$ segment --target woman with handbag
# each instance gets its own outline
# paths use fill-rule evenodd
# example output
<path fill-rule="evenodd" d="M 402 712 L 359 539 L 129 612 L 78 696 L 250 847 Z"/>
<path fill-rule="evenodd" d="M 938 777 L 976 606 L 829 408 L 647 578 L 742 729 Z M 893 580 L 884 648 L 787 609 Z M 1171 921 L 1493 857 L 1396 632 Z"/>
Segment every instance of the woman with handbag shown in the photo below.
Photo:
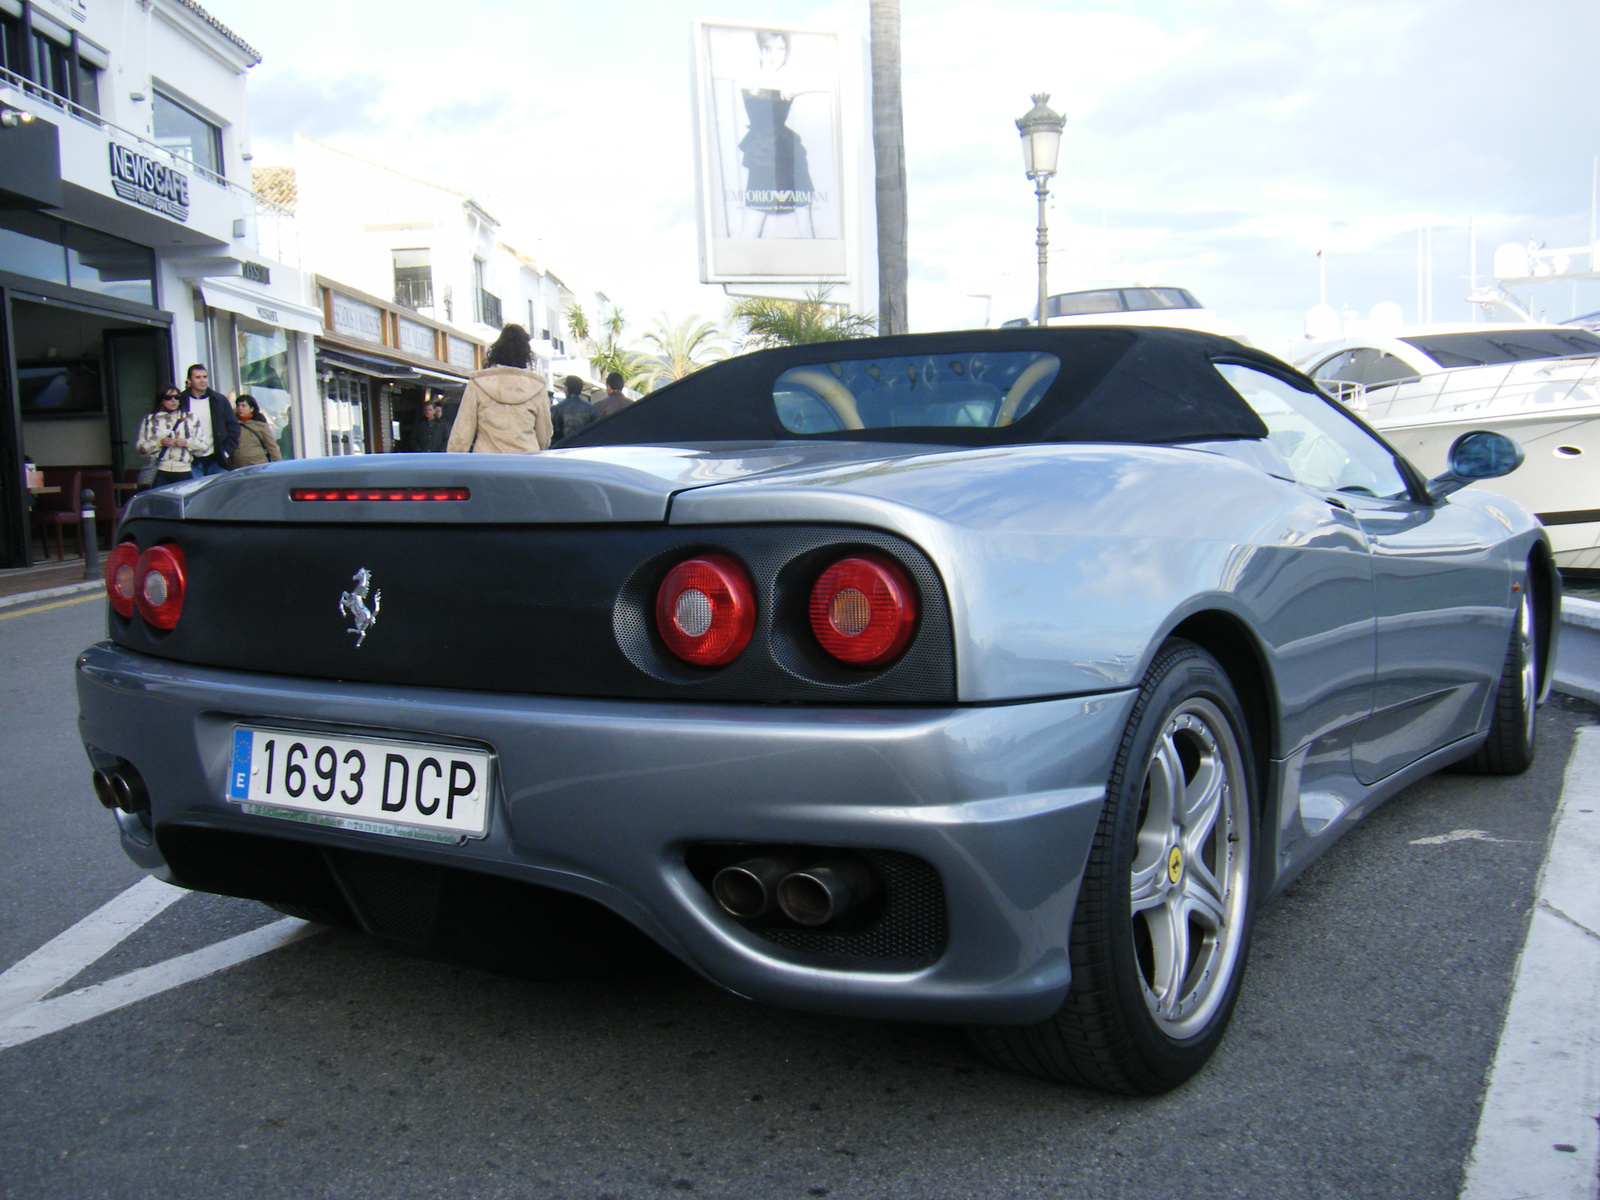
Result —
<path fill-rule="evenodd" d="M 180 407 L 180 396 L 177 388 L 169 386 L 158 391 L 152 410 L 141 422 L 135 446 L 146 461 L 138 476 L 139 491 L 191 479 L 192 447 L 196 434 L 194 418 Z"/>
<path fill-rule="evenodd" d="M 277 440 L 254 398 L 246 393 L 236 399 L 236 410 L 241 429 L 239 444 L 228 463 L 230 470 L 282 459 Z"/>

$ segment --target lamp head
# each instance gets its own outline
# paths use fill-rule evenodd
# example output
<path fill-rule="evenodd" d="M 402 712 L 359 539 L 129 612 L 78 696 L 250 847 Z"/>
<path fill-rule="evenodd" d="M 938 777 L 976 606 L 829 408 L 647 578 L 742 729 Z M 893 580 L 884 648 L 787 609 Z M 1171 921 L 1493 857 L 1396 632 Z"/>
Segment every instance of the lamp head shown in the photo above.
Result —
<path fill-rule="evenodd" d="M 0 105 L 0 127 L 13 128 L 32 123 L 35 119 L 34 114 L 28 111 Z"/>
<path fill-rule="evenodd" d="M 1016 122 L 1022 141 L 1026 175 L 1031 179 L 1046 178 L 1056 173 L 1060 141 L 1066 118 L 1047 107 L 1048 93 L 1033 94 L 1034 107 Z"/>

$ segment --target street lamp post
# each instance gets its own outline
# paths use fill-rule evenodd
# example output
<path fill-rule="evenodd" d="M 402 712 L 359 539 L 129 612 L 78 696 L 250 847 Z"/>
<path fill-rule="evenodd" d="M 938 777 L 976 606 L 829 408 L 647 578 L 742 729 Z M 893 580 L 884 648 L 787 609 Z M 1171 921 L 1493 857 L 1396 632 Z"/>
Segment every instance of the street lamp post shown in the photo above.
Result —
<path fill-rule="evenodd" d="M 1038 325 L 1047 325 L 1048 278 L 1048 244 L 1046 205 L 1049 179 L 1056 173 L 1060 141 L 1066 118 L 1047 107 L 1048 93 L 1032 94 L 1034 107 L 1015 123 L 1021 136 L 1026 176 L 1035 182 L 1038 202 L 1038 224 L 1037 237 L 1039 278 Z"/>

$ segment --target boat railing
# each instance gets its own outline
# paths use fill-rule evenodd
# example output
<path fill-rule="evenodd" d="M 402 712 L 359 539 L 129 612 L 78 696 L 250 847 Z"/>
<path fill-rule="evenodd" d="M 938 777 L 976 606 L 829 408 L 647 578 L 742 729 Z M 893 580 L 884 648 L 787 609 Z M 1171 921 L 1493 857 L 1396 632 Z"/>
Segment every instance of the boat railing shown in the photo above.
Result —
<path fill-rule="evenodd" d="M 1377 409 L 1376 420 L 1385 425 L 1400 419 L 1422 418 L 1432 414 L 1493 412 L 1502 401 L 1515 399 L 1521 390 L 1530 391 L 1542 383 L 1532 376 L 1534 371 L 1547 371 L 1554 366 L 1573 368 L 1570 380 L 1558 395 L 1543 391 L 1533 407 L 1556 411 L 1595 402 L 1582 393 L 1600 391 L 1600 355 L 1581 362 L 1574 359 L 1533 360 L 1482 367 L 1455 367 L 1427 377 L 1403 379 L 1368 385 L 1342 381 L 1319 381 L 1321 387 L 1353 412 L 1364 413 Z M 1548 381 L 1560 388 L 1559 378 Z"/>

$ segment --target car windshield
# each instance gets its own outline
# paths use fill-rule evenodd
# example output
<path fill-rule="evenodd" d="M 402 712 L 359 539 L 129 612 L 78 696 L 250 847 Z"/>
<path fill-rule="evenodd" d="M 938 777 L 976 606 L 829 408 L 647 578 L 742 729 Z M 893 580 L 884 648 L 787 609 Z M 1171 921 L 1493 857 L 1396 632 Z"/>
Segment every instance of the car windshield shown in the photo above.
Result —
<path fill-rule="evenodd" d="M 900 427 L 943 427 L 1000 428 L 1024 417 L 1047 391 L 1060 370 L 1061 361 L 1056 355 L 1038 351 L 993 351 L 845 360 L 792 368 L 782 373 L 773 384 L 773 397 L 779 419 L 788 431 L 799 434 Z"/>
<path fill-rule="evenodd" d="M 1443 367 L 1481 366 L 1531 360 L 1600 355 L 1600 337 L 1583 330 L 1508 330 L 1408 336 L 1402 340 L 1422 351 Z"/>

